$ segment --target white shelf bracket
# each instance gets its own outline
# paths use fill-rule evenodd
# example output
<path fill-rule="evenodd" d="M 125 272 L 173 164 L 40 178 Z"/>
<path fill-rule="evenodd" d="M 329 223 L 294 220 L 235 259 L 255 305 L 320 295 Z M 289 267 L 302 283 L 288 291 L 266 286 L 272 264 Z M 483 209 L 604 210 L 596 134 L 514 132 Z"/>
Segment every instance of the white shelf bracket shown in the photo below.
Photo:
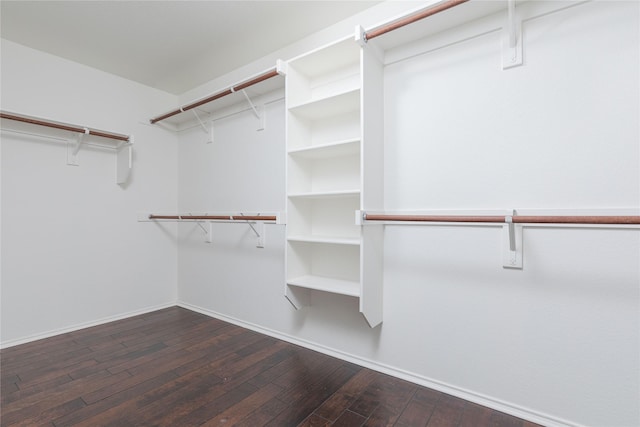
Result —
<path fill-rule="evenodd" d="M 129 136 L 129 142 L 121 145 L 116 149 L 116 184 L 124 184 L 128 181 L 133 165 L 132 166 L 133 160 L 133 136 Z"/>
<path fill-rule="evenodd" d="M 265 129 L 265 120 L 264 107 L 256 107 L 253 103 L 248 95 L 244 89 L 240 90 L 246 99 L 254 114 L 258 120 L 258 126 L 256 130 L 260 131 Z"/>
<path fill-rule="evenodd" d="M 523 65 L 523 48 L 522 23 L 516 12 L 515 3 L 516 0 L 507 0 L 508 7 L 507 12 L 507 21 L 504 27 L 502 38 L 502 66 L 503 70 Z"/>
<path fill-rule="evenodd" d="M 264 248 L 265 246 L 265 223 L 262 221 L 257 221 L 256 226 L 258 234 L 256 246 L 258 248 Z"/>
<path fill-rule="evenodd" d="M 205 242 L 207 243 L 211 243 L 212 241 L 212 223 L 207 224 L 209 225 L 208 229 L 203 226 L 201 221 L 195 221 L 197 225 L 198 225 L 205 235 Z M 180 217 L 179 217 L 179 221 L 180 221 L 184 218 Z M 189 213 L 190 216 L 194 215 L 191 213 Z"/>
<path fill-rule="evenodd" d="M 192 111 L 195 117 L 205 133 L 208 135 L 208 139 L 207 139 L 206 143 L 212 143 L 213 141 L 213 124 L 211 123 L 209 128 L 206 127 L 206 126 L 200 118 L 195 109 L 190 110 Z"/>
<path fill-rule="evenodd" d="M 506 223 L 503 227 L 502 252 L 503 264 L 503 268 L 518 269 L 523 269 L 523 248 L 522 225 L 513 223 L 513 219 L 512 215 L 516 215 L 514 211 L 511 215 L 507 215 L 505 219 Z"/>
<path fill-rule="evenodd" d="M 79 166 L 78 158 L 78 154 L 80 150 L 81 146 L 83 142 L 84 136 L 89 134 L 89 129 L 84 128 L 84 133 L 79 133 L 77 136 L 76 142 L 74 143 L 69 142 L 67 145 L 67 165 Z"/>
<path fill-rule="evenodd" d="M 250 227 L 256 235 L 257 239 L 256 248 L 265 248 L 265 234 L 264 221 L 256 221 L 255 227 L 251 222 L 247 220 L 246 222 Z M 245 215 L 242 212 L 241 215 Z M 261 215 L 258 212 L 257 215 Z M 233 216 L 230 217 L 233 219 Z"/>
<path fill-rule="evenodd" d="M 205 242 L 208 243 L 212 243 L 213 239 L 212 240 L 213 232 L 213 223 L 210 222 L 208 225 L 208 232 L 206 233 Z"/>

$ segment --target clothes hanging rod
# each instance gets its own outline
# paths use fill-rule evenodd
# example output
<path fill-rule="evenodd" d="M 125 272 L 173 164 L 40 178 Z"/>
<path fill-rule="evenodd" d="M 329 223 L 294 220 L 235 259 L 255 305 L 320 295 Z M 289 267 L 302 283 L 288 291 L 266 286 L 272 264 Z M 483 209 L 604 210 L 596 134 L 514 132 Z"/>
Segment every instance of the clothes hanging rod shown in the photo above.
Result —
<path fill-rule="evenodd" d="M 178 114 L 198 107 L 205 104 L 216 100 L 233 93 L 247 88 L 251 86 L 279 75 L 278 70 L 274 68 L 256 77 L 205 98 L 186 105 L 177 109 L 154 118 L 150 119 L 150 123 L 153 124 Z"/>
<path fill-rule="evenodd" d="M 42 119 L 4 111 L 0 111 L 0 118 L 22 122 L 41 126 L 85 134 L 126 142 L 130 142 L 131 137 L 126 135 L 119 134 L 73 125 Z"/>
<path fill-rule="evenodd" d="M 152 214 L 147 217 L 151 220 L 157 219 L 160 220 L 203 220 L 242 221 L 276 221 L 278 216 L 266 215 L 156 215 Z"/>
<path fill-rule="evenodd" d="M 447 0 L 421 11 L 374 29 L 364 33 L 364 39 L 369 40 L 415 22 L 434 15 L 466 2 L 470 0 Z"/>
<path fill-rule="evenodd" d="M 557 215 L 541 216 L 514 215 L 512 216 L 505 215 L 495 216 L 471 216 L 453 215 L 449 216 L 443 215 L 407 215 L 385 214 L 373 214 L 363 213 L 363 219 L 367 221 L 389 221 L 412 222 L 446 222 L 469 223 L 516 223 L 539 224 L 573 224 L 596 225 L 636 225 L 640 224 L 640 216 L 561 216 Z"/>

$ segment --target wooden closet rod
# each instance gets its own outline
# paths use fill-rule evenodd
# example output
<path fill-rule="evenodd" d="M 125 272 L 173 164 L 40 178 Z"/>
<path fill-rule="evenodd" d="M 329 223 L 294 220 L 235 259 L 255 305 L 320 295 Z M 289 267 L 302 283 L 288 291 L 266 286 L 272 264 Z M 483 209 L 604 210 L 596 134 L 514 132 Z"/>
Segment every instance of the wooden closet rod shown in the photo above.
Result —
<path fill-rule="evenodd" d="M 8 112 L 2 111 L 0 113 L 0 118 L 12 120 L 46 127 L 69 131 L 83 134 L 87 134 L 100 137 L 122 141 L 129 142 L 130 140 L 130 136 L 103 131 L 67 124 L 60 123 L 38 118 L 35 118 Z"/>
<path fill-rule="evenodd" d="M 156 215 L 152 214 L 147 218 L 152 219 L 177 220 L 213 220 L 236 221 L 234 220 L 243 221 L 277 221 L 277 216 L 262 215 Z"/>
<path fill-rule="evenodd" d="M 276 76 L 280 73 L 274 68 L 254 78 L 207 97 L 203 99 L 186 105 L 178 109 L 154 118 L 150 119 L 150 123 L 153 124 L 173 116 L 200 106 L 236 92 Z"/>
<path fill-rule="evenodd" d="M 365 40 L 369 40 L 417 21 L 439 13 L 468 1 L 470 0 L 447 0 L 421 11 L 375 29 L 365 32 L 364 35 Z"/>
<path fill-rule="evenodd" d="M 521 215 L 505 216 L 467 216 L 453 215 L 449 216 L 443 215 L 406 215 L 384 214 L 370 214 L 364 213 L 363 218 L 368 221 L 397 221 L 420 222 L 452 222 L 475 223 L 507 223 L 511 222 L 515 223 L 544 224 L 556 224 L 615 225 L 629 225 L 640 224 L 640 216 L 530 216 Z"/>

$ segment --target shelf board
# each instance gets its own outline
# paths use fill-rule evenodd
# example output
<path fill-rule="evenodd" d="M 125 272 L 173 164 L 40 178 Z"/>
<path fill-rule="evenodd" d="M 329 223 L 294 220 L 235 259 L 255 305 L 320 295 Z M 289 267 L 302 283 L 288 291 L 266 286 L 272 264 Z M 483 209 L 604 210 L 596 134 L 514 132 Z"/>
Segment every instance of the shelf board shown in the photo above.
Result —
<path fill-rule="evenodd" d="M 359 45 L 353 41 L 353 36 L 349 38 L 293 59 L 290 61 L 290 65 L 308 77 L 313 78 L 320 76 L 324 76 L 343 68 L 358 66 L 360 56 Z"/>
<path fill-rule="evenodd" d="M 360 152 L 360 138 L 353 138 L 344 140 L 325 143 L 289 150 L 289 154 L 296 157 L 308 159 L 324 159 L 328 158 L 355 155 Z"/>
<path fill-rule="evenodd" d="M 300 235 L 292 235 L 287 238 L 288 241 L 293 242 L 319 243 L 324 244 L 331 244 L 350 245 L 359 246 L 361 239 L 358 237 L 351 237 L 329 236 Z"/>
<path fill-rule="evenodd" d="M 287 280 L 287 285 L 310 289 L 357 297 L 360 296 L 360 283 L 356 281 L 343 280 L 318 276 L 306 275 Z"/>
<path fill-rule="evenodd" d="M 360 190 L 356 189 L 348 189 L 350 190 L 327 191 L 317 192 L 295 193 L 287 195 L 289 198 L 306 199 L 315 199 L 332 198 L 351 197 L 355 197 L 360 195 Z"/>
<path fill-rule="evenodd" d="M 293 106 L 289 107 L 289 112 L 308 119 L 316 120 L 347 113 L 359 109 L 360 105 L 360 89 L 356 88 L 344 92 L 318 99 L 313 100 Z"/>

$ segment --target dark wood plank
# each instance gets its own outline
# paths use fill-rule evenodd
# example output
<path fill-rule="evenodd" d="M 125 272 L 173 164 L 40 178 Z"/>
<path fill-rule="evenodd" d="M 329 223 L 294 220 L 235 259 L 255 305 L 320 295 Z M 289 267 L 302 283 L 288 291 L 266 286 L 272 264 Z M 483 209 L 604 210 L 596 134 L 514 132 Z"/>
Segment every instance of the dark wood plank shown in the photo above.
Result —
<path fill-rule="evenodd" d="M 444 395 L 438 402 L 428 422 L 427 427 L 457 427 L 462 417 L 466 401 L 452 396 Z"/>
<path fill-rule="evenodd" d="M 43 425 L 59 427 L 131 426 L 205 426 L 232 425 L 249 427 L 264 426 L 374 426 L 539 427 L 532 423 L 432 390 L 248 330 L 181 308 L 173 307 L 1 350 L 1 402 L 0 427 Z"/>
<path fill-rule="evenodd" d="M 335 427 L 358 427 L 363 425 L 367 418 L 353 412 L 346 410 L 332 425 Z"/>
<path fill-rule="evenodd" d="M 379 374 L 373 371 L 363 368 L 313 412 L 315 414 L 331 422 L 335 422 L 360 396 L 363 392 Z"/>

